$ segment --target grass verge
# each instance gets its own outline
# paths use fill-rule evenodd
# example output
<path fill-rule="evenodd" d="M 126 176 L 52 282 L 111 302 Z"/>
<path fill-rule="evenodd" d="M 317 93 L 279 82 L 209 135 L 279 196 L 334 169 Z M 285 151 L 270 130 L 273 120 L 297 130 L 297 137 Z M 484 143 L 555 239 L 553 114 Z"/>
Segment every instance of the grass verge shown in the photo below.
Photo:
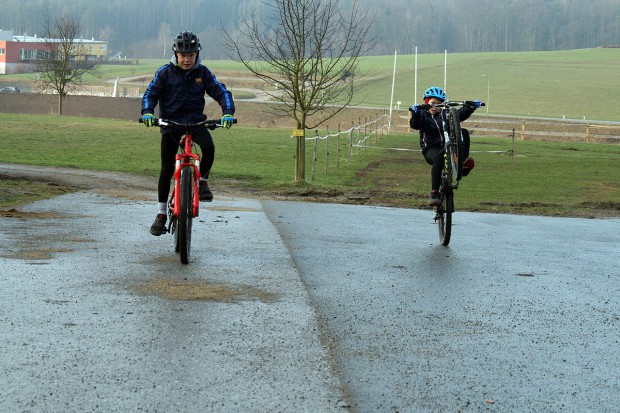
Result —
<path fill-rule="evenodd" d="M 308 141 L 306 147 L 306 184 L 293 185 L 294 143 L 288 130 L 252 128 L 236 126 L 230 130 L 218 130 L 213 133 L 216 144 L 216 162 L 211 175 L 212 187 L 238 191 L 249 196 L 256 195 L 348 203 L 360 203 L 411 208 L 426 208 L 430 182 L 430 168 L 419 153 L 417 133 L 396 133 L 372 139 L 367 148 L 350 148 L 348 136 L 317 141 L 313 174 L 314 141 Z M 455 197 L 457 210 L 584 217 L 620 216 L 620 176 L 618 172 L 620 145 L 528 141 L 516 141 L 514 145 L 506 138 L 474 138 L 472 142 L 472 155 L 476 160 L 476 169 L 463 181 Z M 125 172 L 141 175 L 157 176 L 159 170 L 159 130 L 145 128 L 133 122 L 102 119 L 0 114 L 0 162 L 5 162 Z"/>
<path fill-rule="evenodd" d="M 0 175 L 0 209 L 11 209 L 18 208 L 32 202 L 57 196 L 72 191 L 71 187 L 43 182 L 33 182 L 28 180 L 11 178 L 6 176 Z"/>

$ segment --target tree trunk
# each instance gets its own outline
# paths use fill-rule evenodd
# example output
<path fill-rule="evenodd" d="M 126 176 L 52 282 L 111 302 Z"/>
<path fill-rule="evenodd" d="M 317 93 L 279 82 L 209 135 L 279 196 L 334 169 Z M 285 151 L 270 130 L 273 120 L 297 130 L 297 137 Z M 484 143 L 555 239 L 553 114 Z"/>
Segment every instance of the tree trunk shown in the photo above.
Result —
<path fill-rule="evenodd" d="M 305 115 L 302 115 L 302 119 L 297 122 L 297 130 L 304 130 L 303 136 L 297 137 L 296 141 L 295 158 L 295 183 L 305 183 L 305 129 L 303 126 L 305 123 Z"/>

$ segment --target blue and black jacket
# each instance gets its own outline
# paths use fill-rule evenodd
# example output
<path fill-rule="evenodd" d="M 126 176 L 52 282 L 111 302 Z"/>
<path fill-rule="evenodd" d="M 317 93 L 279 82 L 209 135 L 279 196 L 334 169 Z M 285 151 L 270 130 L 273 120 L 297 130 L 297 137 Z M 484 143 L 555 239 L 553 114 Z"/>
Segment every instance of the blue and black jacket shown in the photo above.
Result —
<path fill-rule="evenodd" d="M 224 84 L 218 82 L 216 78 L 207 67 L 201 64 L 200 58 L 198 58 L 193 68 L 187 71 L 180 68 L 177 64 L 176 56 L 172 56 L 171 62 L 159 68 L 147 88 L 142 100 L 142 114 L 150 113 L 154 114 L 155 107 L 159 104 L 159 110 L 161 118 L 181 123 L 196 123 L 204 120 L 208 117 L 204 113 L 206 94 L 219 103 L 223 114 L 234 115 L 235 109 L 232 95 L 226 88 Z"/>
<path fill-rule="evenodd" d="M 441 120 L 440 113 L 433 115 L 427 111 L 421 110 L 417 113 L 410 110 L 411 114 L 410 121 L 410 127 L 420 131 L 420 145 L 423 154 L 430 147 L 437 146 L 441 147 L 443 131 L 441 129 L 442 125 Z M 476 109 L 468 106 L 464 106 L 458 109 L 459 119 L 462 122 L 469 118 Z"/>

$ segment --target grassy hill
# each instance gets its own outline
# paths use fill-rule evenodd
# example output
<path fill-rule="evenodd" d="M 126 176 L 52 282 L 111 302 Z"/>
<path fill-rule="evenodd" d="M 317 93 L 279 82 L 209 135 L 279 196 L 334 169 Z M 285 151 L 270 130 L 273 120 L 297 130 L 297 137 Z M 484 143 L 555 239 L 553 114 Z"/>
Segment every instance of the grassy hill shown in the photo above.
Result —
<path fill-rule="evenodd" d="M 547 52 L 472 53 L 447 54 L 447 93 L 453 99 L 479 99 L 485 101 L 489 92 L 489 114 L 538 116 L 559 118 L 620 121 L 620 96 L 617 92 L 620 88 L 620 49 L 608 49 L 602 48 Z M 360 63 L 362 76 L 358 78 L 358 89 L 355 96 L 354 104 L 384 108 L 389 107 L 391 94 L 394 59 L 392 55 L 363 57 Z M 401 107 L 406 107 L 414 103 L 415 55 L 399 55 L 397 57 L 394 102 L 401 101 Z M 444 54 L 418 54 L 418 99 L 428 85 L 444 85 Z M 149 80 L 160 65 L 165 64 L 167 59 L 155 60 L 140 60 L 136 65 L 104 65 L 101 69 L 102 79 L 92 81 L 99 82 L 117 78 L 145 76 Z M 232 61 L 210 60 L 206 57 L 206 63 L 221 81 L 227 84 L 233 91 L 242 84 L 246 87 L 248 83 L 238 80 L 246 76 L 252 82 L 251 74 L 240 64 Z M 10 78 L 23 82 L 33 75 L 17 75 Z M 8 77 L 0 76 L 0 83 Z"/>
<path fill-rule="evenodd" d="M 620 111 L 615 109 L 620 105 L 620 75 L 620 49 L 585 49 L 553 52 L 483 53 L 447 54 L 447 94 L 453 99 L 474 99 L 487 100 L 487 85 L 490 91 L 489 114 L 522 115 L 581 119 L 606 120 L 620 120 Z M 360 67 L 371 76 L 376 76 L 378 80 L 368 81 L 356 96 L 369 105 L 388 105 L 390 101 L 391 86 L 394 56 L 365 58 Z M 411 55 L 397 56 L 394 100 L 408 106 L 414 102 L 415 57 Z M 418 101 L 426 87 L 433 85 L 444 86 L 444 54 L 418 55 Z"/>

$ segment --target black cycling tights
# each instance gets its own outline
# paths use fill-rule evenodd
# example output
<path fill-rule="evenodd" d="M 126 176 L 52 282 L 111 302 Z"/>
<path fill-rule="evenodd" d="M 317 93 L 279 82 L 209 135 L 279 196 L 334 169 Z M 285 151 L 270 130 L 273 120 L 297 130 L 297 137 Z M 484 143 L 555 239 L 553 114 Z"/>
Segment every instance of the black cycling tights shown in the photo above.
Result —
<path fill-rule="evenodd" d="M 170 190 L 171 180 L 174 174 L 175 160 L 175 156 L 179 149 L 179 142 L 184 133 L 183 131 L 177 131 L 169 129 L 162 129 L 161 148 L 161 167 L 158 185 L 158 202 L 167 202 Z M 193 131 L 193 141 L 198 144 L 201 150 L 202 154 L 200 166 L 200 173 L 202 178 L 208 178 L 214 159 L 215 147 L 211 136 L 207 127 L 200 127 Z"/>
<path fill-rule="evenodd" d="M 439 146 L 428 147 L 423 155 L 428 164 L 432 165 L 431 176 L 432 190 L 438 190 L 441 182 L 441 177 L 444 161 L 444 155 L 443 147 Z M 469 158 L 470 144 L 470 135 L 467 129 L 462 128 L 463 141 L 464 147 L 464 159 Z"/>

